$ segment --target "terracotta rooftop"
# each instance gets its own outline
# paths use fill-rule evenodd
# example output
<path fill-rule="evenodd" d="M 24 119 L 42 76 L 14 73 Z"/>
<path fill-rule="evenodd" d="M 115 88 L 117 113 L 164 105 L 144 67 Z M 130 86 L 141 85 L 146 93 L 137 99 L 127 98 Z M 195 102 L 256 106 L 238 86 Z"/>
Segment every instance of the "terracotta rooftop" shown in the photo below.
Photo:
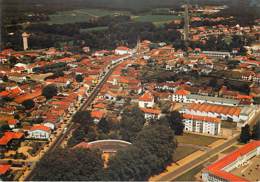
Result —
<path fill-rule="evenodd" d="M 228 155 L 214 163 L 206 168 L 206 170 L 213 174 L 222 178 L 229 181 L 248 181 L 248 180 L 232 174 L 223 170 L 225 167 L 235 161 L 240 157 L 245 155 L 255 149 L 259 147 L 260 147 L 260 141 L 253 141 L 245 145 L 241 148 Z"/>
<path fill-rule="evenodd" d="M 6 145 L 13 139 L 21 139 L 24 135 L 23 133 L 17 132 L 5 132 L 4 134 L 0 139 L 0 145 Z"/>

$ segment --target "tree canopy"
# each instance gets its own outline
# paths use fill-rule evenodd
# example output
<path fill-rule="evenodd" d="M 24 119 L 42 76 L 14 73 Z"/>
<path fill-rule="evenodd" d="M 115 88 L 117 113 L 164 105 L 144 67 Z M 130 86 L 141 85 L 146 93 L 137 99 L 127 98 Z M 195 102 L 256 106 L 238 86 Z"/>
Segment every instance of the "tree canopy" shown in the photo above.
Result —
<path fill-rule="evenodd" d="M 170 113 L 164 117 L 162 117 L 159 121 L 159 123 L 166 125 L 168 125 L 173 131 L 174 129 L 175 134 L 178 135 L 182 135 L 183 133 L 184 128 L 185 126 L 182 120 L 182 117 L 180 113 L 176 111 L 174 111 Z"/>
<path fill-rule="evenodd" d="M 133 144 L 126 149 L 118 152 L 116 156 L 110 159 L 109 164 L 107 171 L 107 175 L 105 180 L 116 181 L 143 181 L 147 180 L 152 175 L 161 172 L 172 160 L 172 155 L 176 147 L 176 143 L 173 131 L 167 127 L 162 125 L 156 125 L 152 126 L 149 126 L 145 128 L 138 134 L 137 139 Z"/>
<path fill-rule="evenodd" d="M 42 91 L 42 95 L 46 97 L 46 99 L 51 99 L 52 97 L 57 95 L 58 91 L 57 87 L 55 86 L 57 85 L 52 84 L 50 85 L 48 85 L 44 87 Z"/>
<path fill-rule="evenodd" d="M 137 133 L 141 131 L 145 122 L 145 120 L 144 115 L 140 109 L 136 107 L 130 109 L 126 109 L 123 111 L 122 118 L 120 124 L 120 135 L 121 135 L 123 140 L 132 141 L 130 142 L 134 141 L 137 135 Z"/>
<path fill-rule="evenodd" d="M 78 74 L 78 76 L 77 74 L 75 78 L 78 83 L 82 82 L 84 79 L 82 75 L 80 74 Z"/>
<path fill-rule="evenodd" d="M 250 127 L 247 123 L 243 128 L 242 126 L 240 137 L 240 142 L 245 143 L 247 143 L 250 139 L 251 138 L 250 131 Z"/>
<path fill-rule="evenodd" d="M 256 140 L 260 140 L 260 121 L 258 121 L 254 126 L 252 132 L 252 139 Z"/>
<path fill-rule="evenodd" d="M 22 105 L 26 108 L 24 109 L 30 109 L 34 107 L 35 106 L 35 102 L 31 99 L 27 100 L 26 99 L 23 103 L 22 101 Z"/>
<path fill-rule="evenodd" d="M 76 149 L 60 149 L 48 155 L 45 155 L 42 160 L 38 163 L 36 167 L 37 169 L 33 177 L 33 181 L 83 181 L 81 180 L 88 181 L 94 181 L 99 180 L 99 174 L 103 168 L 103 163 L 100 152 L 87 149 L 82 149 L 78 148 Z"/>

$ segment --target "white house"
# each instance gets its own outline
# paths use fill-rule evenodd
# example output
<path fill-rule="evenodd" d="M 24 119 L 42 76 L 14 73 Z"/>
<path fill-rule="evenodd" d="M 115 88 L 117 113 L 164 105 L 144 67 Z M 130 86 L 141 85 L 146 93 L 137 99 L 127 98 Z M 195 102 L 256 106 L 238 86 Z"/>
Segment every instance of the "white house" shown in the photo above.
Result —
<path fill-rule="evenodd" d="M 30 130 L 28 133 L 29 134 L 28 138 L 37 139 L 42 139 L 46 140 L 47 138 L 47 141 L 50 137 L 51 133 L 51 129 L 49 127 L 42 125 L 34 125 Z"/>
<path fill-rule="evenodd" d="M 139 101 L 138 103 L 140 108 L 152 108 L 154 105 L 155 104 L 154 97 L 149 91 L 146 91 L 143 95 L 139 97 Z"/>
<path fill-rule="evenodd" d="M 115 50 L 115 54 L 118 55 L 123 55 L 130 54 L 131 53 L 131 49 L 128 49 L 130 48 L 123 46 L 119 46 L 121 47 L 117 47 Z"/>
<path fill-rule="evenodd" d="M 144 112 L 144 116 L 146 120 L 155 119 L 160 119 L 161 115 L 161 110 L 159 109 L 155 109 L 144 108 L 140 109 Z"/>

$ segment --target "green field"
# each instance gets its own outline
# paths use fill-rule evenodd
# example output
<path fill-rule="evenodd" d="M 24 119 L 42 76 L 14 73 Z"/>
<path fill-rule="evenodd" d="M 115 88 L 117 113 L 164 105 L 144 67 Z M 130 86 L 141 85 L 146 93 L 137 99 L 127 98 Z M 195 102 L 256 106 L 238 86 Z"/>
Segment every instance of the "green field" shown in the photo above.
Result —
<path fill-rule="evenodd" d="M 77 9 L 79 10 L 66 11 L 58 12 L 54 14 L 50 15 L 49 14 L 50 20 L 46 23 L 51 24 L 61 24 L 70 23 L 83 22 L 88 20 L 92 18 L 95 18 L 108 15 L 129 15 L 129 12 L 125 11 L 104 10 L 102 9 Z"/>
<path fill-rule="evenodd" d="M 175 19 L 177 19 L 180 17 L 173 15 L 158 15 L 146 14 L 148 15 L 132 16 L 133 21 L 134 20 L 140 22 L 152 22 L 156 24 L 156 25 L 170 22 Z"/>
<path fill-rule="evenodd" d="M 95 31 L 105 30 L 109 28 L 106 26 L 101 26 L 99 27 L 95 27 L 91 28 L 81 29 L 80 30 L 81 33 Z"/>
<path fill-rule="evenodd" d="M 198 150 L 192 147 L 184 146 L 178 146 L 174 154 L 173 155 L 173 160 L 176 162 L 195 152 L 196 151 Z"/>
<path fill-rule="evenodd" d="M 174 18 L 175 19 L 180 17 L 173 15 L 153 15 L 149 13 L 136 16 L 131 16 L 131 12 L 127 11 L 106 10 L 102 9 L 77 9 L 79 10 L 65 11 L 61 11 L 54 14 L 49 15 L 50 19 L 47 23 L 50 24 L 61 24 L 70 23 L 83 22 L 88 20 L 92 18 L 95 18 L 110 15 L 130 15 L 132 19 L 133 20 L 139 22 L 152 22 L 156 25 L 161 25 L 165 23 L 171 22 Z"/>

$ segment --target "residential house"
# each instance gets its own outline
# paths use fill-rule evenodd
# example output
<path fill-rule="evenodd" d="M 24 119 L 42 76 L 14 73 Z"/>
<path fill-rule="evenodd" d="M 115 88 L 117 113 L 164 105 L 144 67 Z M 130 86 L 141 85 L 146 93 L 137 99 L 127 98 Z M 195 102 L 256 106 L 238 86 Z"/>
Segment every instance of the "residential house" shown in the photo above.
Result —
<path fill-rule="evenodd" d="M 130 54 L 131 53 L 131 49 L 128 49 L 130 48 L 123 46 L 119 46 L 121 47 L 117 47 L 115 50 L 115 54 L 118 55 L 123 55 Z"/>
<path fill-rule="evenodd" d="M 28 133 L 29 134 L 28 138 L 34 139 L 38 139 L 49 140 L 51 133 L 51 129 L 49 127 L 42 125 L 34 125 L 30 130 Z"/>
<path fill-rule="evenodd" d="M 3 136 L 0 139 L 0 153 L 3 153 L 5 151 L 12 150 L 16 150 L 20 145 L 20 144 L 22 141 L 24 137 L 24 134 L 20 132 L 11 132 L 7 131 L 9 132 L 4 132 Z"/>
<path fill-rule="evenodd" d="M 161 115 L 162 117 L 161 111 L 160 109 L 148 108 L 143 108 L 141 109 L 144 113 L 144 116 L 146 120 L 152 120 L 156 119 L 156 120 L 160 119 Z"/>
<path fill-rule="evenodd" d="M 155 102 L 154 96 L 153 96 L 151 92 L 147 91 L 143 94 L 143 95 L 139 97 L 139 101 L 138 103 L 140 108 L 152 108 L 154 106 Z"/>
<path fill-rule="evenodd" d="M 10 174 L 11 169 L 11 165 L 7 164 L 0 164 L 0 181 L 7 181 L 11 179 L 8 179 L 8 175 Z"/>

